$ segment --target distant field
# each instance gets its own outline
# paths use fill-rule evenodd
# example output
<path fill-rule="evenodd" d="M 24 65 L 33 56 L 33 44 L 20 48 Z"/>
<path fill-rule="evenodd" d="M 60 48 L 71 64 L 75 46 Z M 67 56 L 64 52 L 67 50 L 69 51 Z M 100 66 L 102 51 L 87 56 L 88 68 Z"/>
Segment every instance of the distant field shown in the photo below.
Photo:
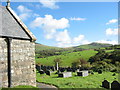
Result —
<path fill-rule="evenodd" d="M 44 45 L 40 44 L 36 44 L 35 46 L 35 50 L 38 51 L 47 50 L 52 49 L 56 49 L 57 50 L 61 49 L 61 48 L 49 46 Z"/>
<path fill-rule="evenodd" d="M 53 66 L 54 64 L 54 62 L 53 62 L 55 58 L 59 57 L 59 59 L 60 57 L 62 61 L 61 66 L 71 66 L 71 62 L 72 64 L 74 60 L 75 61 L 79 59 L 80 58 L 85 58 L 83 59 L 87 60 L 92 56 L 94 56 L 97 52 L 98 51 L 90 50 L 86 50 L 84 51 L 75 52 L 71 53 L 67 53 L 63 55 L 52 56 L 45 58 L 36 58 L 36 63 L 40 63 L 44 65 L 48 65 Z"/>
<path fill-rule="evenodd" d="M 115 80 L 118 80 L 118 74 L 115 75 L 117 76 L 111 76 L 114 74 L 111 72 L 103 72 L 103 74 L 101 74 L 95 73 L 94 75 L 90 75 L 86 77 L 84 77 L 76 76 L 76 73 L 73 73 L 73 77 L 67 78 L 58 78 L 58 75 L 54 73 L 50 76 L 43 74 L 45 75 L 39 75 L 41 74 L 37 73 L 37 81 L 46 83 L 54 85 L 60 88 L 103 88 L 101 87 L 102 83 L 102 80 L 103 82 L 104 78 L 110 82 L 110 83 Z"/>

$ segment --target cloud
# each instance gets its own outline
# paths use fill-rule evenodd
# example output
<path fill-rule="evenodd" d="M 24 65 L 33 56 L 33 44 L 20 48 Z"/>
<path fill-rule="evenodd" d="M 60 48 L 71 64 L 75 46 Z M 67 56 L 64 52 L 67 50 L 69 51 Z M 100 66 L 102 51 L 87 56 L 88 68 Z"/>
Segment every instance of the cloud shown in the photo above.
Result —
<path fill-rule="evenodd" d="M 44 6 L 42 7 L 46 7 L 52 9 L 58 9 L 59 7 L 60 6 L 56 5 L 57 0 L 39 0 L 39 2 Z"/>
<path fill-rule="evenodd" d="M 23 20 L 27 20 L 27 18 L 29 18 L 32 12 L 32 10 L 31 10 L 26 7 L 22 5 L 19 5 L 17 8 L 17 9 L 19 13 L 19 17 Z"/>
<path fill-rule="evenodd" d="M 29 25 L 33 28 L 34 28 L 38 27 L 43 29 L 45 34 L 46 39 L 51 39 L 55 36 L 53 34 L 57 33 L 56 32 L 56 30 L 61 29 L 63 29 L 69 27 L 69 20 L 65 18 L 62 18 L 58 20 L 53 18 L 53 16 L 51 15 L 45 15 L 45 17 L 38 17 Z"/>
<path fill-rule="evenodd" d="M 65 31 L 58 32 L 55 37 L 56 37 L 55 40 L 59 42 L 66 43 L 66 44 L 69 43 L 67 44 L 71 43 L 71 39 L 68 33 L 68 30 L 63 30 Z"/>
<path fill-rule="evenodd" d="M 81 34 L 76 37 L 71 38 L 67 29 L 69 26 L 69 20 L 65 18 L 57 19 L 56 19 L 51 15 L 46 15 L 43 17 L 38 17 L 32 22 L 31 22 L 30 26 L 33 28 L 40 28 L 44 31 L 44 35 L 46 39 L 50 40 L 51 39 L 55 41 L 56 42 L 56 46 L 61 47 L 68 47 L 73 46 L 77 45 L 75 46 L 82 44 L 86 44 L 90 43 L 90 42 L 86 40 L 84 35 L 81 35 Z"/>
<path fill-rule="evenodd" d="M 85 18 L 79 18 L 71 17 L 70 20 L 75 21 L 85 21 L 87 19 Z"/>
<path fill-rule="evenodd" d="M 17 8 L 19 14 L 18 15 L 20 18 L 21 19 L 24 21 L 31 17 L 37 17 L 41 15 L 34 13 L 33 12 L 33 11 L 22 5 L 19 5 Z"/>
<path fill-rule="evenodd" d="M 79 35 L 79 36 L 74 38 L 73 41 L 74 43 L 78 43 L 82 40 L 83 40 L 85 36 L 83 35 Z"/>
<path fill-rule="evenodd" d="M 106 30 L 106 35 L 118 35 L 118 29 L 117 28 L 115 29 L 109 28 L 107 29 Z"/>
<path fill-rule="evenodd" d="M 56 35 L 57 37 L 56 36 L 56 41 L 59 41 L 55 44 L 59 47 L 69 47 L 81 45 L 86 44 L 92 43 L 90 42 L 87 40 L 86 40 L 84 35 L 81 35 L 81 34 L 76 37 L 71 38 L 68 32 L 68 30 L 64 30 L 63 32 L 59 32 L 61 33 Z"/>
<path fill-rule="evenodd" d="M 106 24 L 107 25 L 115 23 L 119 22 L 118 21 L 117 19 L 111 19 L 113 20 L 109 20 Z"/>
<path fill-rule="evenodd" d="M 104 43 L 109 44 L 113 44 L 114 45 L 119 43 L 115 40 L 100 40 L 95 42 L 100 43 Z"/>
<path fill-rule="evenodd" d="M 22 13 L 28 12 L 26 13 L 33 11 L 29 9 L 22 5 L 20 5 L 16 8 Z"/>

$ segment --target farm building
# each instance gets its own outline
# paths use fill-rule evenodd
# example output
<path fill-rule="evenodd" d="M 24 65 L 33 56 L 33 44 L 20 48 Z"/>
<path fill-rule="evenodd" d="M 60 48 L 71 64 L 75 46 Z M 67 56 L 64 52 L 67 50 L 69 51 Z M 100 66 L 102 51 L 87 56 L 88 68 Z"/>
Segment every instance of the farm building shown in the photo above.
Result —
<path fill-rule="evenodd" d="M 9 0 L 8 0 L 7 5 L 6 7 L 1 5 L 0 6 L 0 83 L 2 86 L 3 87 L 11 87 L 19 85 L 29 85 L 36 86 L 36 78 L 35 61 L 35 42 L 36 38 L 34 36 L 28 29 L 25 25 L 14 12 L 12 9 L 11 9 Z"/>

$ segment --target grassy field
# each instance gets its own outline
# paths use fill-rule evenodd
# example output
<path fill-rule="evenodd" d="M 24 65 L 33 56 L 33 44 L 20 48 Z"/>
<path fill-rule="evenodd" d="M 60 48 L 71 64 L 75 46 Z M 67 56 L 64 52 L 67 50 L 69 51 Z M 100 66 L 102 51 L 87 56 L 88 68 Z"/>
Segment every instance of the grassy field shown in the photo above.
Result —
<path fill-rule="evenodd" d="M 80 59 L 81 58 L 85 58 L 83 59 L 87 60 L 92 56 L 94 56 L 97 52 L 98 51 L 90 50 L 87 50 L 83 51 L 75 52 L 71 53 L 67 53 L 63 55 L 52 56 L 45 58 L 36 58 L 36 63 L 40 63 L 44 65 L 48 65 L 53 66 L 54 64 L 54 59 L 58 57 L 61 58 L 62 64 L 61 62 L 61 66 L 71 66 L 71 62 L 72 63 L 75 61 Z"/>
<path fill-rule="evenodd" d="M 37 87 L 26 85 L 21 85 L 13 87 L 14 88 L 39 88 Z"/>
<path fill-rule="evenodd" d="M 109 81 L 110 83 L 115 80 L 118 80 L 118 74 L 115 75 L 117 76 L 111 76 L 114 74 L 111 72 L 103 72 L 102 74 L 94 73 L 94 75 L 90 75 L 86 77 L 76 76 L 76 73 L 73 73 L 73 77 L 65 78 L 58 78 L 58 75 L 54 73 L 50 76 L 48 76 L 44 74 L 45 75 L 39 75 L 41 74 L 37 73 L 37 81 L 49 84 L 54 85 L 60 88 L 102 88 L 101 85 L 102 85 L 102 81 L 105 79 Z"/>
<path fill-rule="evenodd" d="M 54 49 L 58 50 L 61 49 L 61 48 L 49 46 L 44 45 L 40 44 L 36 44 L 35 46 L 35 50 L 38 51 L 47 50 Z"/>

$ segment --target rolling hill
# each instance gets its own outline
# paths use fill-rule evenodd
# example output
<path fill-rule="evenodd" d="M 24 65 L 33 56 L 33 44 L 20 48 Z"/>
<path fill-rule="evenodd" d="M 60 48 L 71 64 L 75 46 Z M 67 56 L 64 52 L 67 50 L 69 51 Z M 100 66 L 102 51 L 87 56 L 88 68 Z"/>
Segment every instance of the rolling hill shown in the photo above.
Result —
<path fill-rule="evenodd" d="M 107 47 L 112 46 L 111 44 L 98 43 L 94 43 L 82 45 L 77 46 L 73 47 L 63 48 L 56 47 L 48 46 L 37 43 L 36 44 L 35 48 L 36 50 L 36 51 L 49 50 L 54 50 L 52 49 L 57 50 L 63 50 L 61 49 L 69 50 L 82 49 L 95 49 Z"/>
<path fill-rule="evenodd" d="M 92 42 L 94 43 L 83 45 L 82 45 L 74 47 L 72 48 L 76 48 L 87 49 L 95 49 L 107 47 L 112 46 L 111 44 L 98 43 Z"/>

